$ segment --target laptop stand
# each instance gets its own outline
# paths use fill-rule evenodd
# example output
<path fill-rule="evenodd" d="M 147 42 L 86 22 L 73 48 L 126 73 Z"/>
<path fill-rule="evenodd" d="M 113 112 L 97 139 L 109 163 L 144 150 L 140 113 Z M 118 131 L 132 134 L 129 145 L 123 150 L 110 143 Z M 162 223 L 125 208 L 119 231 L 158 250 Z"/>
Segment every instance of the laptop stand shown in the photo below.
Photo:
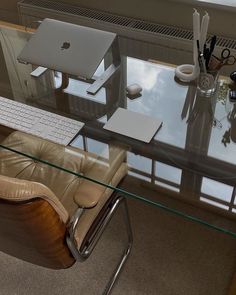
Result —
<path fill-rule="evenodd" d="M 112 60 L 112 62 L 102 74 L 97 78 L 95 80 L 87 90 L 87 93 L 95 95 L 101 87 L 103 87 L 106 82 L 115 74 L 120 67 L 121 60 L 120 55 L 118 40 L 118 38 L 116 37 L 111 46 Z"/>

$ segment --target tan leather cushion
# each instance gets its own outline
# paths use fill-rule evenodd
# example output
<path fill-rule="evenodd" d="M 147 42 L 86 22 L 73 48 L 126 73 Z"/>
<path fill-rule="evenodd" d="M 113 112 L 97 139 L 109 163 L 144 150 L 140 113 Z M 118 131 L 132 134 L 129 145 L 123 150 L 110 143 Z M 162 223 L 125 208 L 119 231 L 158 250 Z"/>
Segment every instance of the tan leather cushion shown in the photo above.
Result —
<path fill-rule="evenodd" d="M 56 195 L 71 217 L 78 207 L 92 208 L 84 211 L 78 226 L 76 234 L 76 238 L 79 248 L 91 225 L 105 203 L 114 191 L 103 186 L 55 168 L 49 165 L 16 153 L 2 148 L 0 151 L 0 174 L 8 176 L 42 183 L 50 189 Z M 78 148 L 65 147 L 46 141 L 34 136 L 17 131 L 11 134 L 2 144 L 20 152 L 29 154 L 35 157 L 64 168 L 111 185 L 116 186 L 127 173 L 127 166 L 124 162 L 125 156 L 124 150 L 110 146 L 108 153 L 108 160 L 104 160 L 103 155 L 99 156 L 84 151 Z"/>
<path fill-rule="evenodd" d="M 42 198 L 49 202 L 58 214 L 63 222 L 66 223 L 69 217 L 68 213 L 63 206 L 56 196 L 54 195 L 52 191 L 45 186 L 43 184 L 14 178 L 7 177 L 0 174 L 0 198 L 4 200 L 15 201 L 22 201 L 29 200 L 37 198 Z"/>
<path fill-rule="evenodd" d="M 34 181 L 42 183 L 52 190 L 62 203 L 71 215 L 78 206 L 89 208 L 95 206 L 104 192 L 106 187 L 95 184 L 90 181 L 82 179 L 79 177 L 55 168 L 47 164 L 42 163 L 38 161 L 1 148 L 0 153 L 0 174 L 12 177 Z M 108 162 L 101 157 L 84 151 L 80 149 L 61 146 L 28 134 L 17 131 L 11 134 L 2 144 L 20 152 L 26 153 L 35 157 L 77 173 L 96 179 L 102 182 L 109 183 L 121 164 L 124 160 L 125 155 L 123 151 L 117 151 L 116 147 L 112 153 L 117 154 Z"/>

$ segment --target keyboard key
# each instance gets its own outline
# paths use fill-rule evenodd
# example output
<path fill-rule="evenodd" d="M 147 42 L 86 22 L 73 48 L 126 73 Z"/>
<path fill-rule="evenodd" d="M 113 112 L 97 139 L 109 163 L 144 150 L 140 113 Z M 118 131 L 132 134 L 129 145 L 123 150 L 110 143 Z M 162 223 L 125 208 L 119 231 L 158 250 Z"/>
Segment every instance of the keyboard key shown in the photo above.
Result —
<path fill-rule="evenodd" d="M 52 113 L 23 104 L 19 102 L 15 101 L 2 97 L 0 97 L 0 124 L 18 130 L 44 138 L 63 145 L 68 145 L 70 142 L 78 133 L 84 125 L 84 123 Z"/>

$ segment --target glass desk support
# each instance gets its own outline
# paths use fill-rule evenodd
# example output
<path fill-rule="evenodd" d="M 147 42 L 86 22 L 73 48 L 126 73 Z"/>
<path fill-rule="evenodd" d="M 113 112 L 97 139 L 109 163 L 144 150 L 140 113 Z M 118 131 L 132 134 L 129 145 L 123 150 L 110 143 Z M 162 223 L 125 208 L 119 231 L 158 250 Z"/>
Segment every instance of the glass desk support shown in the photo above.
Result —
<path fill-rule="evenodd" d="M 126 155 L 126 160 L 129 166 L 129 177 L 160 194 L 167 195 L 188 203 L 199 208 L 204 208 L 231 220 L 235 220 L 236 206 L 235 195 L 236 173 L 236 160 L 235 156 L 236 148 L 234 140 L 234 118 L 229 119 L 235 107 L 227 100 L 228 86 L 224 80 L 220 79 L 216 95 L 211 98 L 199 97 L 196 93 L 196 85 L 192 84 L 188 85 L 175 80 L 173 67 L 157 63 L 146 61 L 153 56 L 147 56 L 145 60 L 138 59 L 137 52 L 134 57 L 128 56 L 124 48 L 121 48 L 121 65 L 119 71 L 110 82 L 95 95 L 86 94 L 88 83 L 76 77 L 70 77 L 68 87 L 64 89 L 60 88 L 61 82 L 61 74 L 48 70 L 42 77 L 35 79 L 29 75 L 36 66 L 19 64 L 16 58 L 32 33 L 21 30 L 2 28 L 0 34 L 1 47 L 0 54 L 2 69 L 0 76 L 0 95 L 18 101 L 85 122 L 85 126 L 71 145 L 75 148 L 79 148 L 94 154 L 96 165 L 103 163 L 110 166 L 114 163 L 117 151 L 123 151 Z M 163 121 L 163 126 L 148 145 L 127 137 L 106 131 L 102 127 L 119 106 L 121 107 L 155 117 Z M 198 222 L 236 237 L 235 229 L 202 219 L 194 214 L 180 211 L 159 201 L 135 193 L 131 188 L 114 188 L 106 179 L 105 175 L 93 176 L 80 175 L 80 177 L 109 188 L 128 197 L 140 200 L 193 221 Z M 143 89 L 141 96 L 133 100 L 126 97 L 125 86 L 136 82 L 141 85 Z M 76 171 L 38 157 L 34 159 L 71 174 L 78 175 Z M 17 146 L 17 142 L 12 146 L 0 145 L 6 149 L 24 154 Z M 97 73 L 103 72 L 108 55 L 98 69 Z M 35 157 L 27 153 L 27 157 Z M 144 51 L 147 45 L 143 43 Z"/>

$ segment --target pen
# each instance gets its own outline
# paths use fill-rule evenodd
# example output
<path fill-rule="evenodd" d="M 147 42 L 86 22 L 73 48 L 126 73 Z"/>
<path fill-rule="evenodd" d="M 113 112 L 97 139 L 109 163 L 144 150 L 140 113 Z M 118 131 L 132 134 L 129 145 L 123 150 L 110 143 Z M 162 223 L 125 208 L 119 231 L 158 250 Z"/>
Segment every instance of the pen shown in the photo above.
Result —
<path fill-rule="evenodd" d="M 209 51 L 208 55 L 206 59 L 206 65 L 208 69 L 209 62 L 212 55 L 214 51 L 217 39 L 215 34 L 211 39 Z"/>
<path fill-rule="evenodd" d="M 206 69 L 206 64 L 204 56 L 204 53 L 201 52 L 199 46 L 200 48 L 199 40 L 197 40 L 198 57 L 198 59 L 200 70 L 201 71 L 205 73 L 207 72 Z"/>

